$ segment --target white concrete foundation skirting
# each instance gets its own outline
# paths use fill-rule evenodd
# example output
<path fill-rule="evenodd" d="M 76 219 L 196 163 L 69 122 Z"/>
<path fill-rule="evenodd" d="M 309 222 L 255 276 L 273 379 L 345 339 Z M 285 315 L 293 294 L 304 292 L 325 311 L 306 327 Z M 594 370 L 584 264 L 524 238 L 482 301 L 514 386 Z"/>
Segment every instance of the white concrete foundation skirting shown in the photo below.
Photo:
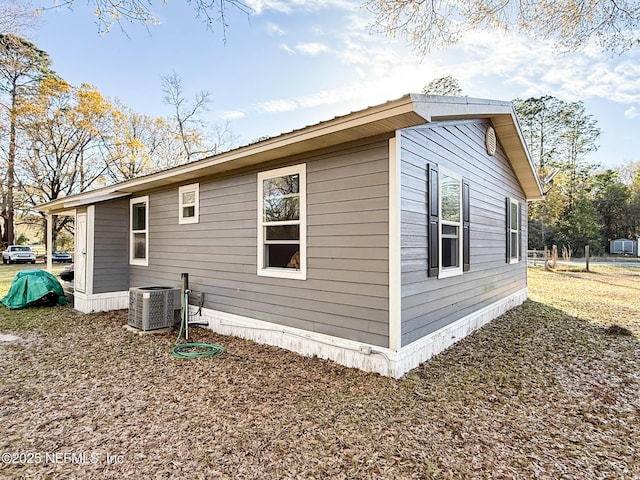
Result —
<path fill-rule="evenodd" d="M 73 305 L 74 309 L 84 313 L 107 311 L 123 309 L 128 309 L 129 305 L 129 291 L 122 291 L 120 292 L 113 292 L 98 294 L 87 295 L 79 292 L 74 292 L 73 299 Z"/>
<path fill-rule="evenodd" d="M 385 348 L 263 321 L 228 313 L 203 308 L 201 318 L 196 314 L 197 308 L 191 307 L 192 318 L 208 322 L 209 328 L 220 334 L 235 336 L 261 343 L 280 347 L 307 356 L 313 356 L 334 361 L 342 365 L 395 378 L 399 378 L 409 371 L 512 308 L 523 303 L 527 297 L 526 288 L 454 322 L 396 351 Z"/>

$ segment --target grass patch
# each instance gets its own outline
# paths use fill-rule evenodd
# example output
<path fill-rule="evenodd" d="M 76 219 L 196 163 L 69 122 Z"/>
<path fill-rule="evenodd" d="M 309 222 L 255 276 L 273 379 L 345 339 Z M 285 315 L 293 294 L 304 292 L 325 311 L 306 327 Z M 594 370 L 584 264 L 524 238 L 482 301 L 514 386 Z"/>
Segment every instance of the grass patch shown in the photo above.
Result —
<path fill-rule="evenodd" d="M 619 266 L 591 266 L 591 272 L 579 271 L 545 271 L 541 269 L 529 269 L 529 295 L 530 299 L 552 306 L 570 315 L 575 316 L 606 328 L 615 325 L 626 328 L 637 335 L 640 334 L 640 268 Z"/>

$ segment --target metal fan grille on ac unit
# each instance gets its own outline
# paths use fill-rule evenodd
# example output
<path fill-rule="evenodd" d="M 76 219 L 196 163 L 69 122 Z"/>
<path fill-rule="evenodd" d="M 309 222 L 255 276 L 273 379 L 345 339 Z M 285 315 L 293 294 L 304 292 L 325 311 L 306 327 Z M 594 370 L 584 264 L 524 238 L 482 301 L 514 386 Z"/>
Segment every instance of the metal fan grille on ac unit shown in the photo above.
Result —
<path fill-rule="evenodd" d="M 128 324 L 143 331 L 175 326 L 176 321 L 179 317 L 179 311 L 181 307 L 180 293 L 181 289 L 166 287 L 138 287 L 136 288 L 131 288 L 129 294 L 129 301 Z"/>

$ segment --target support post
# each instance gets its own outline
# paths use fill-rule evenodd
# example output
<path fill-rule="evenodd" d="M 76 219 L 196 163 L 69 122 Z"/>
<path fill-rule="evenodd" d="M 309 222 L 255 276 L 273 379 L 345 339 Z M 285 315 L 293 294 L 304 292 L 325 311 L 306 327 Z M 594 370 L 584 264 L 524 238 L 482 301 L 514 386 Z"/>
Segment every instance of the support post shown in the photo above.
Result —
<path fill-rule="evenodd" d="M 51 214 L 46 214 L 46 233 L 47 237 L 46 246 L 46 270 L 50 273 L 52 270 L 52 256 L 53 248 L 52 244 L 53 240 L 53 218 Z"/>
<path fill-rule="evenodd" d="M 586 245 L 585 248 L 585 255 L 586 271 L 589 271 L 590 256 L 589 245 Z"/>

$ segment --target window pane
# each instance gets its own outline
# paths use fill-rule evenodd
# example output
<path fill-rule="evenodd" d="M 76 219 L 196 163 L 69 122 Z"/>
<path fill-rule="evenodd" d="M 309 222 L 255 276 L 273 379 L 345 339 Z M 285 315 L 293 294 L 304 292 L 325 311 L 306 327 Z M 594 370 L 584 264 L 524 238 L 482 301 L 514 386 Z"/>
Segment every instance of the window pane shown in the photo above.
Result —
<path fill-rule="evenodd" d="M 299 240 L 299 225 L 284 225 L 278 226 L 266 227 L 266 240 Z"/>
<path fill-rule="evenodd" d="M 182 203 L 185 204 L 194 204 L 195 202 L 195 192 L 193 191 L 189 191 L 187 192 L 183 192 L 182 197 Z"/>
<path fill-rule="evenodd" d="M 459 251 L 459 247 L 458 238 L 446 238 L 442 237 L 442 268 L 451 267 L 459 267 L 459 259 L 458 255 Z"/>
<path fill-rule="evenodd" d="M 281 197 L 299 193 L 299 177 L 298 173 L 293 175 L 285 175 L 287 176 L 268 178 L 263 181 L 263 193 L 265 198 L 270 197 Z"/>
<path fill-rule="evenodd" d="M 132 205 L 132 223 L 131 230 L 146 230 L 146 203 L 142 203 L 136 203 Z"/>
<path fill-rule="evenodd" d="M 511 213 L 510 217 L 511 227 L 512 230 L 518 230 L 518 206 L 516 203 L 512 203 L 511 206 Z"/>
<path fill-rule="evenodd" d="M 133 258 L 138 259 L 146 259 L 146 233 L 134 233 L 133 235 L 134 239 L 134 243 L 133 247 L 134 251 L 133 254 Z"/>
<path fill-rule="evenodd" d="M 299 220 L 299 174 L 277 177 L 270 178 L 263 180 L 264 221 L 268 222 L 275 221 Z"/>
<path fill-rule="evenodd" d="M 183 207 L 183 218 L 190 218 L 195 216 L 195 207 L 193 206 L 186 206 L 188 207 Z"/>
<path fill-rule="evenodd" d="M 442 220 L 456 222 L 460 222 L 460 212 L 461 208 L 460 199 L 460 182 L 456 179 L 442 174 L 441 179 L 441 198 Z"/>
<path fill-rule="evenodd" d="M 264 202 L 264 222 L 299 220 L 299 199 L 298 195 L 293 197 L 273 197 L 269 198 L 265 197 Z"/>
<path fill-rule="evenodd" d="M 442 236 L 445 237 L 445 236 L 450 237 L 457 237 L 458 235 L 458 231 L 459 227 L 455 226 L 447 225 L 442 225 Z"/>
<path fill-rule="evenodd" d="M 299 244 L 287 244 L 283 245 L 279 244 L 275 245 L 271 244 L 272 245 L 265 245 L 265 267 L 287 268 L 298 269 L 300 268 L 300 263 Z"/>
<path fill-rule="evenodd" d="M 518 233 L 513 231 L 510 235 L 511 249 L 510 256 L 512 259 L 516 259 L 519 257 L 518 252 Z"/>

